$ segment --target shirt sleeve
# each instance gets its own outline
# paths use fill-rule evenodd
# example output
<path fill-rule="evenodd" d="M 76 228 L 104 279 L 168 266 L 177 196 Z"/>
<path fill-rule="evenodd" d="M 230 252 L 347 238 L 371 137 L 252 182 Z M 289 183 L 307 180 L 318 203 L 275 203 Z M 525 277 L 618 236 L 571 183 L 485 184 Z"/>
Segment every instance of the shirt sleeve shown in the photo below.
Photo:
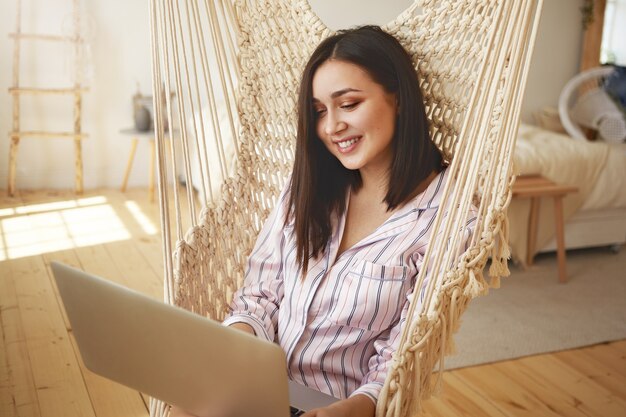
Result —
<path fill-rule="evenodd" d="M 376 404 L 386 379 L 388 371 L 392 364 L 393 355 L 399 346 L 402 331 L 406 322 L 410 302 L 413 292 L 413 287 L 406 294 L 404 303 L 399 322 L 374 342 L 375 353 L 369 360 L 368 365 L 369 369 L 362 381 L 362 385 L 353 392 L 350 397 L 360 394 L 366 395 Z M 474 229 L 476 218 L 472 216 L 466 224 L 465 230 L 461 238 L 460 247 L 466 251 Z M 419 271 L 423 263 L 423 253 L 419 253 L 416 262 Z M 421 297 L 415 311 L 420 311 L 420 306 L 423 302 Z M 422 285 L 426 286 L 428 282 L 428 276 Z"/>
<path fill-rule="evenodd" d="M 270 341 L 275 341 L 279 308 L 284 295 L 282 259 L 285 242 L 284 223 L 288 195 L 286 187 L 280 195 L 275 208 L 266 221 L 258 237 L 254 248 L 249 257 L 244 280 L 244 285 L 234 295 L 229 314 L 222 324 L 227 326 L 239 322 L 248 324 L 253 328 L 257 337 Z"/>

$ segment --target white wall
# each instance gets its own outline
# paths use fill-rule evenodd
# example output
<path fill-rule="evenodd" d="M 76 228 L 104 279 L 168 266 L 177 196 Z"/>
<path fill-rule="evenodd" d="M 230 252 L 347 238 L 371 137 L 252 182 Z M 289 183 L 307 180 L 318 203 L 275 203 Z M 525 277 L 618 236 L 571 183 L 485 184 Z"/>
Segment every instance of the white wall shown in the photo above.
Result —
<path fill-rule="evenodd" d="M 119 129 L 132 126 L 131 96 L 136 90 L 138 80 L 144 93 L 149 93 L 151 85 L 151 60 L 149 42 L 149 0 L 83 0 L 86 13 L 92 17 L 95 34 L 91 43 L 93 68 L 90 91 L 84 96 L 83 129 L 91 136 L 83 142 L 85 187 L 118 187 L 121 182 L 130 146 L 129 138 L 120 134 Z M 556 105 L 560 90 L 567 80 L 577 72 L 581 38 L 579 7 L 583 0 L 544 0 L 544 16 L 541 22 L 521 118 L 528 121 L 532 112 L 546 105 Z M 17 177 L 18 188 L 72 188 L 74 183 L 73 152 L 72 142 L 64 139 L 25 139 L 20 146 Z M 410 0 L 343 0 L 339 1 L 311 0 L 312 7 L 330 27 L 336 28 L 365 23 L 385 24 L 409 5 Z M 11 97 L 5 93 L 11 84 L 13 42 L 5 35 L 15 28 L 15 0 L 0 0 L 0 27 L 5 29 L 0 35 L 0 188 L 6 188 L 9 142 L 7 134 L 11 128 Z M 58 98 L 24 99 L 22 121 L 24 128 L 71 128 L 71 100 Z M 50 46 L 27 53 L 30 43 L 23 44 L 24 86 L 28 77 L 33 82 L 69 80 L 63 53 Z M 56 32 L 63 31 L 62 18 L 70 12 L 71 0 L 21 0 L 26 4 L 34 2 L 39 6 L 24 13 L 25 30 Z M 129 186 L 148 184 L 148 144 L 140 142 Z"/>
<path fill-rule="evenodd" d="M 89 22 L 88 27 L 94 30 L 90 43 L 91 53 L 91 77 L 87 82 L 91 89 L 83 97 L 83 129 L 90 137 L 83 141 L 84 188 L 120 187 L 130 146 L 130 139 L 120 134 L 119 129 L 133 126 L 131 98 L 139 81 L 143 93 L 151 93 L 151 56 L 149 44 L 149 0 L 82 0 Z M 20 142 L 17 170 L 17 188 L 74 188 L 73 140 L 26 138 Z M 12 83 L 13 41 L 6 34 L 15 30 L 16 19 L 15 0 L 1 0 L 0 5 L 0 27 L 4 29 L 0 36 L 0 188 L 6 188 L 8 172 L 9 133 L 12 121 L 12 99 L 6 92 Z M 71 86 L 73 78 L 70 74 L 71 63 L 65 47 L 56 43 L 22 41 L 22 86 Z M 21 129 L 73 130 L 72 99 L 68 97 L 22 97 Z M 67 17 L 71 11 L 71 0 L 23 0 L 22 32 L 30 32 L 63 34 L 72 27 Z M 148 144 L 141 142 L 138 147 L 134 168 L 128 185 L 148 184 Z"/>
<path fill-rule="evenodd" d="M 324 23 L 331 29 L 336 30 L 364 24 L 372 24 L 383 25 L 391 21 L 412 4 L 412 0 L 387 0 L 383 2 L 379 0 L 343 0 L 339 1 L 317 0 L 309 0 L 310 5 Z"/>
<path fill-rule="evenodd" d="M 580 52 L 582 48 L 582 33 L 580 8 L 583 2 L 582 0 L 544 0 L 542 15 L 540 20 L 534 52 L 530 67 L 521 115 L 522 121 L 529 122 L 533 121 L 532 113 L 546 106 L 556 107 L 560 92 L 566 82 L 578 72 L 580 60 Z"/>
<path fill-rule="evenodd" d="M 626 0 L 608 0 L 606 7 L 606 12 L 604 25 L 603 40 L 602 44 L 603 62 L 613 63 L 622 66 L 626 66 L 626 42 L 623 41 L 626 39 Z"/>

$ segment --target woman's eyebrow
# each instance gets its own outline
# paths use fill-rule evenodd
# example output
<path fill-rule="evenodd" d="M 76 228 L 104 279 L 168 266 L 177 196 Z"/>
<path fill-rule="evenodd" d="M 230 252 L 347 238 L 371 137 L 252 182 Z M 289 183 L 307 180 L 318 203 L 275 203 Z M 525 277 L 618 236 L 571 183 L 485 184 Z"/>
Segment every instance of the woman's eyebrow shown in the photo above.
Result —
<path fill-rule="evenodd" d="M 346 88 L 334 92 L 331 94 L 331 98 L 336 98 L 350 92 L 362 92 L 361 90 L 350 88 Z"/>
<path fill-rule="evenodd" d="M 330 98 L 334 99 L 350 92 L 362 92 L 362 90 L 360 90 L 352 88 L 343 88 L 345 89 L 338 90 L 332 93 L 331 92 Z M 317 103 L 321 101 L 313 96 L 312 102 Z"/>

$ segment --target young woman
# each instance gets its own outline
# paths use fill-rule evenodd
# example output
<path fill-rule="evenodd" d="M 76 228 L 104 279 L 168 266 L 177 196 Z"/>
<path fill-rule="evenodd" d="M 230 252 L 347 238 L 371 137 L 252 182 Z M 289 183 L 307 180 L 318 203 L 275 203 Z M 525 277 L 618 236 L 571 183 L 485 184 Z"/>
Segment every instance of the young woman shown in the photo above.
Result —
<path fill-rule="evenodd" d="M 447 176 L 438 151 L 429 139 L 426 115 L 416 72 L 408 54 L 394 37 L 372 25 L 340 32 L 323 41 L 313 53 L 303 72 L 299 94 L 297 143 L 292 177 L 260 234 L 249 260 L 244 286 L 235 295 L 225 324 L 277 343 L 286 351 L 289 377 L 302 384 L 342 399 L 331 406 L 307 412 L 305 417 L 342 416 L 374 417 L 376 402 L 398 343 L 413 287 L 431 234 L 430 230 Z"/>

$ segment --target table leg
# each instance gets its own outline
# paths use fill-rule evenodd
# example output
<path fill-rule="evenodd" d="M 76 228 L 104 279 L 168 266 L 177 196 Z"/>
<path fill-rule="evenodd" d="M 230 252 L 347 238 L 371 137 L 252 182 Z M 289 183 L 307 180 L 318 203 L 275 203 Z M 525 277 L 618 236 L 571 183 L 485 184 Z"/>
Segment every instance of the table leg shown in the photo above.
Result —
<path fill-rule="evenodd" d="M 527 255 L 526 260 L 527 266 L 531 266 L 533 264 L 535 248 L 536 241 L 537 235 L 538 219 L 540 203 L 540 197 L 532 197 L 530 200 L 530 210 L 528 226 L 527 243 Z"/>
<path fill-rule="evenodd" d="M 136 138 L 132 138 L 131 145 L 131 149 L 126 169 L 124 176 L 123 182 L 121 187 L 121 191 L 124 192 L 126 191 L 128 179 L 131 171 L 135 154 L 138 141 L 138 139 Z"/>
<path fill-rule="evenodd" d="M 562 196 L 554 196 L 554 205 L 555 227 L 557 247 L 558 273 L 560 283 L 567 283 L 566 264 L 565 244 L 564 237 L 564 226 L 562 202 Z"/>

